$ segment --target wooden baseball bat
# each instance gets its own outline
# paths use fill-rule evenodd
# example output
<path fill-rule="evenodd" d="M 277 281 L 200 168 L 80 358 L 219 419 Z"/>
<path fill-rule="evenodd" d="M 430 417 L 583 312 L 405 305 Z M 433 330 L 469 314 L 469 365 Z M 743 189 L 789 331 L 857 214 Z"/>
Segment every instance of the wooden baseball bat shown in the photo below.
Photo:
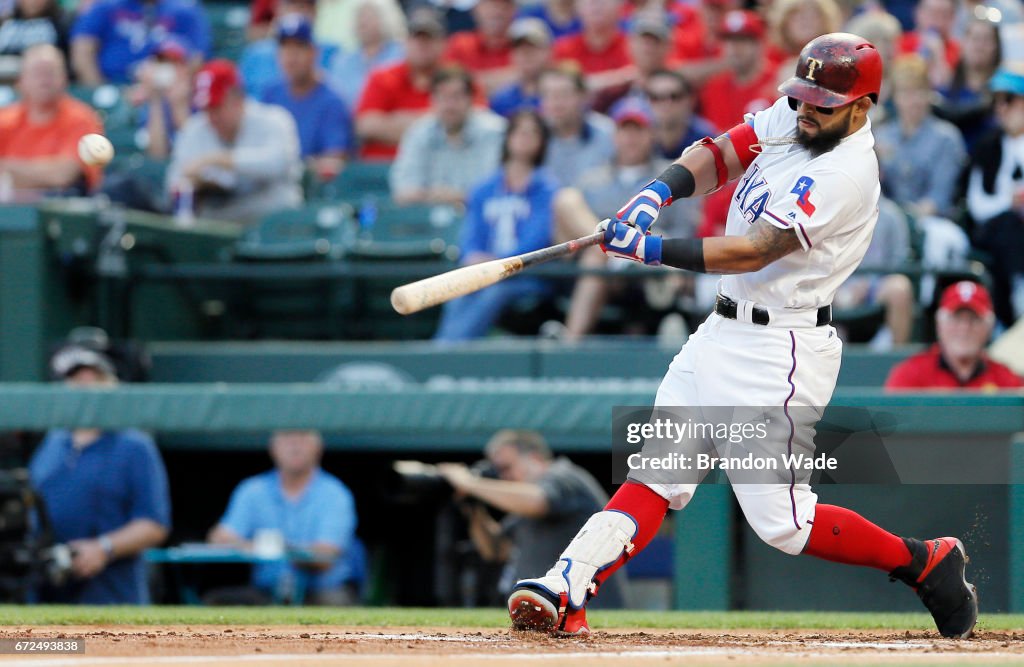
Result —
<path fill-rule="evenodd" d="M 602 231 L 590 235 L 552 246 L 508 258 L 494 260 L 462 267 L 395 288 L 391 294 L 391 304 L 398 313 L 407 315 L 476 291 L 510 277 L 531 266 L 564 257 L 580 249 L 598 244 L 605 237 Z"/>

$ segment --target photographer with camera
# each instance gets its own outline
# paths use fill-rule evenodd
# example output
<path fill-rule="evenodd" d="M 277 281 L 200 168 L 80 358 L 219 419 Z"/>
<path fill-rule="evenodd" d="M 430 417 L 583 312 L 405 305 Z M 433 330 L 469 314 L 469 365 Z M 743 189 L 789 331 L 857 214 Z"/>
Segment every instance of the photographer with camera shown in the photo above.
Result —
<path fill-rule="evenodd" d="M 460 463 L 439 464 L 436 469 L 452 485 L 458 497 L 480 501 L 461 503 L 469 523 L 469 535 L 483 560 L 504 562 L 505 566 L 499 584 L 501 595 L 506 595 L 518 579 L 557 558 L 565 542 L 577 533 L 580 520 L 601 509 L 608 498 L 593 476 L 564 457 L 554 459 L 548 445 L 537 432 L 523 430 L 501 430 L 492 437 L 485 447 L 486 458 L 497 474 L 497 479 L 486 477 Z M 625 603 L 622 583 L 610 580 L 602 589 L 600 601 L 604 608 L 622 607 Z M 506 514 L 500 523 L 492 517 L 488 507 Z"/>
<path fill-rule="evenodd" d="M 166 470 L 151 436 L 135 430 L 108 431 L 92 428 L 50 430 L 35 452 L 29 466 L 31 482 L 44 501 L 56 540 L 71 548 L 71 581 L 61 586 L 44 585 L 36 592 L 38 601 L 87 604 L 144 604 L 150 601 L 142 552 L 165 541 L 170 525 L 170 502 Z M 113 363 L 104 354 L 84 346 L 71 345 L 57 353 L 50 362 L 53 375 L 70 387 L 85 389 L 103 389 L 117 385 L 117 376 Z"/>

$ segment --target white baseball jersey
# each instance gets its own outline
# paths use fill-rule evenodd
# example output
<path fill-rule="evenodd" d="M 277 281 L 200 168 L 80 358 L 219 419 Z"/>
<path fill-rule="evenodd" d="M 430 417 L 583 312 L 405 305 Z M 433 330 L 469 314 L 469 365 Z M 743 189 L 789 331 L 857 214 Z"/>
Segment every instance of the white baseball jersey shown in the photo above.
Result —
<path fill-rule="evenodd" d="M 750 165 L 738 184 L 728 212 L 726 235 L 744 235 L 758 218 L 782 229 L 794 229 L 803 247 L 757 272 L 722 277 L 719 289 L 727 296 L 770 307 L 808 310 L 830 304 L 836 291 L 860 263 L 870 243 L 877 217 L 880 186 L 869 123 L 828 152 L 814 158 L 799 144 L 767 145 Z M 801 450 L 814 452 L 814 427 L 833 394 L 841 362 L 842 343 L 832 326 L 757 325 L 712 314 L 691 336 L 671 364 L 659 388 L 655 406 L 751 406 L 782 407 L 788 418 L 774 422 L 765 447 L 781 454 Z M 794 472 L 789 483 L 734 483 L 733 489 L 748 522 L 763 540 L 787 553 L 798 554 L 804 549 L 818 498 L 809 485 L 799 480 Z M 759 140 L 795 137 L 797 115 L 783 97 L 750 121 Z M 697 490 L 697 481 L 640 470 L 628 475 L 667 499 L 673 509 L 683 509 Z M 671 443 L 669 449 L 692 456 L 710 444 L 707 438 L 691 438 Z M 666 445 L 648 439 L 644 444 L 657 452 Z"/>
<path fill-rule="evenodd" d="M 869 120 L 860 130 L 842 140 L 836 148 L 816 157 L 798 144 L 765 146 L 738 182 L 728 213 L 726 235 L 744 235 L 758 218 L 781 228 L 795 229 L 804 252 L 794 252 L 757 272 L 722 277 L 720 285 L 722 293 L 735 299 L 744 299 L 766 306 L 799 309 L 813 309 L 830 304 L 837 289 L 859 265 L 869 245 L 877 218 L 880 189 L 877 160 L 873 150 L 874 142 Z M 770 108 L 756 114 L 750 121 L 759 140 L 795 137 L 797 112 L 790 108 L 786 97 L 781 97 Z"/>

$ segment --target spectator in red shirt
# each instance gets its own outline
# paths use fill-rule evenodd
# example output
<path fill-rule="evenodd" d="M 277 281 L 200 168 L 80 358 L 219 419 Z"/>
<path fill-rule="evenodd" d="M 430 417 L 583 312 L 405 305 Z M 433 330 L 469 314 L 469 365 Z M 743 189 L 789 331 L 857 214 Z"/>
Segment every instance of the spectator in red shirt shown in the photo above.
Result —
<path fill-rule="evenodd" d="M 705 0 L 699 4 L 699 14 L 703 29 L 698 34 L 694 31 L 680 33 L 678 26 L 673 34 L 674 50 L 673 57 L 682 63 L 681 72 L 695 85 L 699 85 L 710 77 L 724 70 L 727 65 L 724 61 L 721 36 L 716 27 L 721 25 L 726 13 L 742 7 L 740 0 Z"/>
<path fill-rule="evenodd" d="M 513 80 L 515 73 L 511 66 L 512 42 L 507 35 L 516 14 L 515 0 L 479 0 L 472 10 L 476 30 L 456 33 L 449 38 L 445 59 L 461 66 L 472 73 L 476 81 L 488 93 Z"/>
<path fill-rule="evenodd" d="M 583 27 L 579 34 L 563 37 L 556 41 L 553 54 L 555 61 L 575 61 L 586 76 L 589 90 L 596 90 L 630 80 L 635 73 L 630 56 L 627 37 L 620 28 L 619 22 L 622 9 L 622 0 L 577 0 L 577 10 Z"/>
<path fill-rule="evenodd" d="M 639 14 L 634 16 L 630 30 L 629 49 L 636 71 L 632 79 L 604 89 L 597 95 L 592 105 L 593 110 L 605 113 L 618 101 L 628 95 L 643 96 L 647 83 L 654 73 L 675 67 L 676 63 L 670 60 L 672 48 L 670 29 L 667 17 L 660 14 Z"/>
<path fill-rule="evenodd" d="M 756 112 L 769 107 L 779 95 L 776 91 L 777 69 L 765 59 L 763 39 L 765 34 L 765 26 L 759 15 L 750 10 L 734 10 L 726 14 L 720 27 L 725 59 L 729 66 L 726 70 L 707 81 L 700 94 L 700 108 L 702 115 L 716 127 L 729 128 L 742 121 L 744 114 Z"/>
<path fill-rule="evenodd" d="M 927 351 L 911 357 L 893 368 L 885 384 L 887 390 L 940 389 L 978 389 L 991 390 L 1024 386 L 1024 382 L 1007 367 L 989 358 L 984 351 L 991 335 L 995 319 L 992 302 L 987 290 L 979 284 L 969 281 L 961 281 L 950 286 L 943 293 L 936 316 L 938 343 Z"/>
<path fill-rule="evenodd" d="M 914 12 L 914 30 L 903 34 L 898 45 L 899 53 L 920 53 L 929 63 L 930 79 L 933 87 L 942 87 L 948 84 L 960 55 L 959 43 L 952 34 L 956 18 L 957 0 L 920 0 Z"/>
<path fill-rule="evenodd" d="M 674 52 L 677 45 L 695 45 L 699 51 L 699 45 L 705 43 L 708 31 L 708 25 L 704 20 L 703 2 L 699 3 L 685 2 L 681 0 L 667 0 L 662 3 L 651 3 L 662 5 L 662 9 L 671 18 L 666 26 L 670 29 Z M 677 54 L 673 53 L 674 60 Z"/>
<path fill-rule="evenodd" d="M 362 142 L 360 157 L 364 159 L 390 160 L 394 158 L 402 135 L 411 123 L 428 111 L 431 103 L 430 90 L 432 78 L 440 66 L 445 47 L 445 30 L 439 18 L 432 10 L 424 8 L 414 12 L 410 18 L 405 60 L 395 65 L 383 67 L 371 73 L 362 94 L 356 111 L 355 126 L 356 135 Z"/>

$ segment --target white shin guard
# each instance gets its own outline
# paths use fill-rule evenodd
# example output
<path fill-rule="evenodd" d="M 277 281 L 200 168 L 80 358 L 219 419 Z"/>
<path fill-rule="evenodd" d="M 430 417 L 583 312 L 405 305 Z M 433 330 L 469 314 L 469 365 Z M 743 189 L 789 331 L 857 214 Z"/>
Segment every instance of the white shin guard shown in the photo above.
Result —
<path fill-rule="evenodd" d="M 624 554 L 631 554 L 634 548 L 632 543 L 637 531 L 637 524 L 629 514 L 613 510 L 605 510 L 592 515 L 562 553 L 558 562 L 548 571 L 547 576 L 563 577 L 568 586 L 568 596 L 571 607 L 578 609 L 584 605 L 590 593 L 595 591 L 594 577 L 602 569 L 614 563 Z"/>

